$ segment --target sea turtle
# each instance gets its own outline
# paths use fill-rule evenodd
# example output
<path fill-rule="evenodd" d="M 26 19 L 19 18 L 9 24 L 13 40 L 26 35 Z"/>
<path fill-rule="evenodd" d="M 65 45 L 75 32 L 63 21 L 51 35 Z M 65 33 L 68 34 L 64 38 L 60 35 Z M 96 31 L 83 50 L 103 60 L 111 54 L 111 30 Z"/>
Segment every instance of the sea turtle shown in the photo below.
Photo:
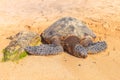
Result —
<path fill-rule="evenodd" d="M 57 54 L 61 52 L 66 51 L 71 54 L 77 57 L 83 57 L 83 58 L 87 57 L 87 53 L 94 53 L 92 54 L 100 52 L 106 49 L 107 47 L 107 45 L 105 41 L 103 41 L 93 42 L 93 41 L 96 37 L 96 36 L 93 32 L 93 31 L 88 28 L 83 22 L 76 19 L 77 18 L 69 17 L 64 17 L 60 19 L 54 23 L 44 31 L 43 32 L 41 35 L 42 41 L 44 44 L 39 45 L 41 46 L 28 46 L 24 49 L 30 54 L 37 55 L 44 55 Z"/>

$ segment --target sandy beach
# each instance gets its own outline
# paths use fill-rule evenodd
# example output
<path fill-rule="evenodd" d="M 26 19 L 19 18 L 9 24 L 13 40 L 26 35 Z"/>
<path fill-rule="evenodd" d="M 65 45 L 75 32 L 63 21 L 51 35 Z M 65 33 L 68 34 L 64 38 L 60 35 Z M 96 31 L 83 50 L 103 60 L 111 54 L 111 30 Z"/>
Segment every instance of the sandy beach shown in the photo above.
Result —
<path fill-rule="evenodd" d="M 0 80 L 119 80 L 120 78 L 120 46 L 120 0 L 97 0 L 99 1 L 93 0 L 0 0 L 0 60 L 2 60 L 3 55 L 2 50 L 8 45 L 10 41 L 10 40 L 6 38 L 12 36 L 21 31 L 31 31 L 39 33 L 39 34 L 48 27 L 54 22 L 60 18 L 67 16 L 75 17 L 76 18 L 82 21 L 87 25 L 94 31 L 97 36 L 96 41 L 100 40 L 104 40 L 108 43 L 108 48 L 104 51 L 100 53 L 94 55 L 90 55 L 85 59 L 75 57 L 70 55 L 66 53 L 65 52 L 58 55 L 48 56 L 28 56 L 24 58 L 17 63 L 9 61 L 4 63 L 5 62 L 0 62 Z"/>

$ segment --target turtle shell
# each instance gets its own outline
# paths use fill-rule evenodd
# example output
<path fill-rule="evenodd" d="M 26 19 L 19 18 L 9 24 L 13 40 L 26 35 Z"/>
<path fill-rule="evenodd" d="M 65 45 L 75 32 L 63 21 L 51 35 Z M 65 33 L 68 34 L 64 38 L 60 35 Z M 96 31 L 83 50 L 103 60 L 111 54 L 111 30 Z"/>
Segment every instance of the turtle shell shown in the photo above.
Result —
<path fill-rule="evenodd" d="M 58 36 L 61 40 L 61 37 L 65 37 L 64 38 L 70 35 L 73 35 L 79 37 L 80 39 L 85 38 L 86 35 L 91 37 L 94 38 L 97 36 L 93 33 L 93 31 L 88 28 L 83 22 L 76 19 L 76 18 L 69 17 L 65 17 L 63 18 L 62 18 L 57 21 L 50 26 L 44 31 L 43 32 L 41 35 L 44 40 L 48 42 L 55 36 Z"/>

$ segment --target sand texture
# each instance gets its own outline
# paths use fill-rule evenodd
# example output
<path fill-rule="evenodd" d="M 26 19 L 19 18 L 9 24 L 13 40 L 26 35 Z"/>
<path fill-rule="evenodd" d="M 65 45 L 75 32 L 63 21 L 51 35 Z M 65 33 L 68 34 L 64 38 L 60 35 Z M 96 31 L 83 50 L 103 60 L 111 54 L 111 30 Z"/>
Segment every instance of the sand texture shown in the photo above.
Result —
<path fill-rule="evenodd" d="M 17 63 L 9 61 L 4 63 L 0 61 L 0 80 L 119 80 L 120 78 L 120 0 L 97 0 L 99 1 L 93 0 L 0 0 L 0 60 L 3 58 L 2 49 L 6 47 L 9 44 L 10 40 L 6 38 L 14 35 L 20 31 L 33 31 L 39 33 L 39 34 L 48 27 L 55 21 L 60 18 L 67 16 L 75 17 L 76 18 L 83 21 L 84 22 L 94 31 L 97 36 L 96 41 L 99 40 L 104 40 L 107 42 L 108 46 L 107 50 L 98 54 L 94 55 L 88 55 L 87 59 L 77 58 L 66 53 L 62 53 L 58 55 L 52 56 L 28 56 L 21 60 Z"/>

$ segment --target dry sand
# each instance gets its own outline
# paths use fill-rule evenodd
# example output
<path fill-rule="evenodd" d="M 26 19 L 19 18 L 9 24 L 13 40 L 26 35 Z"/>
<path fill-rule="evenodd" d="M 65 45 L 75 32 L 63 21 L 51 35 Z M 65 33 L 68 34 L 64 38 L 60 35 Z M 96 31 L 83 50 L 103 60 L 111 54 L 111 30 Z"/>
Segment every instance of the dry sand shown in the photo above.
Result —
<path fill-rule="evenodd" d="M 0 62 L 0 80 L 119 80 L 120 78 L 120 25 L 120 0 L 97 0 L 99 1 L 93 0 L 0 0 L 0 59 L 2 59 L 2 49 L 6 47 L 9 44 L 10 40 L 6 39 L 8 37 L 14 35 L 20 31 L 24 31 L 28 30 L 40 33 L 55 21 L 60 18 L 66 16 L 71 16 L 83 21 L 95 32 L 97 36 L 97 40 L 104 40 L 106 41 L 108 45 L 108 49 L 105 51 L 95 55 L 90 55 L 85 59 L 77 58 L 68 54 L 64 53 L 54 56 L 28 56 L 17 63 L 11 62 L 5 62 L 7 63 Z"/>

